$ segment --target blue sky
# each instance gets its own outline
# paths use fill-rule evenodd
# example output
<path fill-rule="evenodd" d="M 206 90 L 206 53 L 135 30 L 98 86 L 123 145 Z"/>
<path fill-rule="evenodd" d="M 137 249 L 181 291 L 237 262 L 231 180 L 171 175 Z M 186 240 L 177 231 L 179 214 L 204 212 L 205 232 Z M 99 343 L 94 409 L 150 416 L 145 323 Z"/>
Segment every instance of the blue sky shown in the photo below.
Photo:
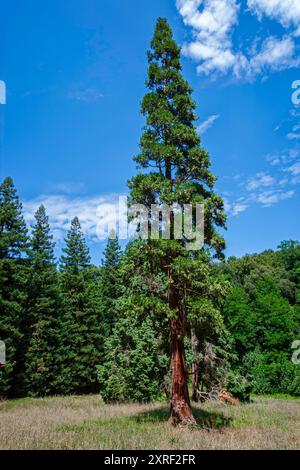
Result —
<path fill-rule="evenodd" d="M 1 144 L 1 179 L 8 175 L 12 176 L 23 201 L 26 218 L 30 224 L 34 210 L 42 201 L 47 207 L 59 249 L 71 216 L 78 215 L 88 238 L 94 261 L 99 263 L 103 246 L 95 237 L 96 209 L 99 204 L 109 207 L 119 194 L 127 194 L 126 182 L 136 171 L 132 158 L 138 151 L 138 142 L 144 120 L 140 113 L 140 102 L 145 92 L 146 56 L 156 20 L 160 16 L 168 18 L 176 39 L 183 48 L 183 71 L 193 88 L 199 116 L 198 128 L 204 146 L 211 155 L 213 172 L 218 175 L 217 190 L 224 197 L 228 214 L 227 255 L 239 255 L 276 247 L 282 239 L 299 239 L 300 149 L 300 110 L 292 101 L 292 83 L 300 78 L 300 2 L 296 0 L 151 0 L 54 0 L 41 2 L 36 0 L 1 0 L 1 15 L 4 20 L 1 26 L 0 80 L 5 81 L 7 89 L 6 104 L 0 106 Z"/>

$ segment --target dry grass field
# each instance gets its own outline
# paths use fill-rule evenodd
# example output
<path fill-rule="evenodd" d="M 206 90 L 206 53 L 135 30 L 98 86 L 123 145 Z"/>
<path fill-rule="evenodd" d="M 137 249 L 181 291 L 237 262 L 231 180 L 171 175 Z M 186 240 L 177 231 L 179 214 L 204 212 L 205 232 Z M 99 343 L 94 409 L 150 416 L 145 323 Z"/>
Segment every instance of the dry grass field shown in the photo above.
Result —
<path fill-rule="evenodd" d="M 131 404 L 125 405 L 105 405 L 98 396 L 86 396 L 82 397 L 59 397 L 43 399 L 26 399 L 0 402 L 0 449 L 91 449 L 136 450 L 140 449 L 161 450 L 230 449 L 300 449 L 300 400 L 268 398 L 254 398 L 252 403 L 238 407 L 232 407 L 212 402 L 193 408 L 199 424 L 197 428 L 180 430 L 172 428 L 168 421 L 168 407 L 162 404 L 142 405 Z"/>

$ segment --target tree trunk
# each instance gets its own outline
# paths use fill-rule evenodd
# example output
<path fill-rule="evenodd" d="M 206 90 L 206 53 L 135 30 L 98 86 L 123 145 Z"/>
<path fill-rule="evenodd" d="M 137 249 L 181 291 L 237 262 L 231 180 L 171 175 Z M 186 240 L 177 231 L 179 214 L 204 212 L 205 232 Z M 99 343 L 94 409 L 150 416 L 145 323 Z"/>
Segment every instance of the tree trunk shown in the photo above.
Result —
<path fill-rule="evenodd" d="M 192 400 L 196 402 L 200 402 L 200 395 L 199 384 L 200 380 L 199 367 L 200 366 L 198 357 L 199 353 L 199 341 L 197 337 L 196 333 L 194 329 L 192 329 L 191 332 L 191 347 L 193 356 L 192 367 Z"/>
<path fill-rule="evenodd" d="M 177 309 L 177 318 L 172 319 L 170 328 L 171 338 L 171 378 L 172 382 L 171 391 L 171 404 L 170 408 L 171 414 L 171 419 L 174 426 L 182 425 L 195 424 L 196 422 L 193 416 L 189 397 L 185 355 L 184 343 L 185 329 L 180 312 L 178 297 L 178 294 L 173 285 L 172 273 L 170 271 L 169 278 L 169 306 L 173 309 Z"/>

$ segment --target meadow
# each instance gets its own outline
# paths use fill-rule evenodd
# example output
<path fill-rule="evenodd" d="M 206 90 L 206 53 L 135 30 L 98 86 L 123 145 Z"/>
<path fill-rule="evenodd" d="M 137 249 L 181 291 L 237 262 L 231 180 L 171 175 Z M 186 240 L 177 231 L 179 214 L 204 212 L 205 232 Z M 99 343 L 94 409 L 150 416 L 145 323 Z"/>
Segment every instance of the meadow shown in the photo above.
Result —
<path fill-rule="evenodd" d="M 82 450 L 146 450 L 263 449 L 300 449 L 300 400 L 287 397 L 253 397 L 250 404 L 233 407 L 216 402 L 210 402 L 194 406 L 194 414 L 197 419 L 197 427 L 190 429 L 173 428 L 168 420 L 169 408 L 164 403 L 107 405 L 96 395 L 10 400 L 0 402 L 0 449 L 67 450 L 77 449 Z"/>

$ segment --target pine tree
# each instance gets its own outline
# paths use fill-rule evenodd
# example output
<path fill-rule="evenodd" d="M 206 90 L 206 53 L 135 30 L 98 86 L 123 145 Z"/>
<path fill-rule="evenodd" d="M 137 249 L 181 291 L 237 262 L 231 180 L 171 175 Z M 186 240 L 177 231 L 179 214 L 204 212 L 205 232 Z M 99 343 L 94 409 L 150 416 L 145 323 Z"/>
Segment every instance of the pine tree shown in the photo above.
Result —
<path fill-rule="evenodd" d="M 105 332 L 105 337 L 109 337 L 112 331 L 116 318 L 116 303 L 121 294 L 122 289 L 120 272 L 121 260 L 121 251 L 118 239 L 118 236 L 109 238 L 104 253 L 104 260 L 102 261 L 101 274 L 101 293 L 102 319 Z"/>
<path fill-rule="evenodd" d="M 60 334 L 59 330 L 62 311 L 62 301 L 59 289 L 54 253 L 53 237 L 50 232 L 49 222 L 44 206 L 40 206 L 35 215 L 35 221 L 30 242 L 30 250 L 29 254 L 30 268 L 28 283 L 28 300 L 27 304 L 28 318 L 28 346 L 26 353 L 25 373 L 27 394 L 36 396 L 41 395 L 48 395 L 56 392 L 55 385 L 57 373 L 56 357 Z"/>
<path fill-rule="evenodd" d="M 170 206 L 174 204 L 181 207 L 185 204 L 203 204 L 205 213 L 205 227 L 204 234 L 206 250 L 212 249 L 216 256 L 221 257 L 224 246 L 224 241 L 217 231 L 216 226 L 223 227 L 225 223 L 222 199 L 212 190 L 216 179 L 210 171 L 210 160 L 208 154 L 201 146 L 194 123 L 196 119 L 195 110 L 196 106 L 191 96 L 192 90 L 182 76 L 180 60 L 180 49 L 173 38 L 171 29 L 165 19 L 158 19 L 148 58 L 149 64 L 147 86 L 149 90 L 142 102 L 142 113 L 146 119 L 146 126 L 140 142 L 140 153 L 135 158 L 139 168 L 146 170 L 134 177 L 128 184 L 131 191 L 130 204 L 144 204 L 151 215 L 151 204 L 166 204 Z M 185 248 L 185 241 L 175 240 L 174 231 L 175 212 L 171 211 L 171 240 L 153 240 L 134 243 L 128 252 L 128 268 L 132 275 L 133 295 L 146 312 L 157 318 L 163 316 L 168 324 L 168 330 L 170 335 L 172 388 L 171 393 L 171 414 L 174 425 L 194 423 L 189 397 L 184 344 L 188 324 L 195 326 L 204 319 L 213 317 L 217 323 L 221 321 L 218 311 L 212 303 L 217 291 L 222 291 L 222 285 L 214 286 L 203 294 L 203 287 L 196 279 L 203 274 L 206 262 L 200 252 L 192 254 Z M 189 294 L 198 292 L 199 296 Z"/>
<path fill-rule="evenodd" d="M 9 176 L 3 182 L 0 187 L 0 309 L 1 313 L 0 320 L 0 339 L 5 342 L 6 348 L 6 364 L 0 370 L 0 396 L 14 395 L 18 395 L 18 389 L 21 378 L 20 375 L 20 365 L 22 360 L 21 353 L 22 349 L 23 333 L 21 327 L 21 322 L 24 315 L 24 306 L 26 299 L 25 281 L 26 277 L 27 232 L 26 225 L 22 215 L 22 206 L 20 202 L 14 185 L 12 180 Z"/>
<path fill-rule="evenodd" d="M 113 234 L 112 233 L 111 238 L 108 239 L 106 247 L 104 251 L 104 259 L 102 262 L 103 266 L 107 268 L 115 268 L 119 266 L 121 258 L 121 249 L 119 243 L 118 237 Z"/>
<path fill-rule="evenodd" d="M 62 251 L 66 254 L 61 256 L 60 265 L 62 271 L 67 272 L 74 275 L 78 273 L 83 270 L 87 270 L 90 264 L 90 260 L 89 251 L 87 246 L 83 235 L 78 217 L 75 217 L 71 222 L 71 227 L 67 234 L 65 241 L 67 246 Z"/>
<path fill-rule="evenodd" d="M 71 223 L 71 227 L 65 240 L 66 246 L 63 250 L 64 254 L 61 258 L 60 267 L 62 272 L 61 277 L 62 290 L 65 297 L 65 315 L 61 327 L 62 345 L 58 353 L 60 360 L 60 372 L 58 388 L 65 394 L 74 393 L 88 393 L 95 392 L 98 388 L 96 367 L 100 362 L 100 353 L 102 346 L 102 333 L 99 291 L 94 270 L 90 267 L 90 256 L 78 218 L 76 216 Z"/>

